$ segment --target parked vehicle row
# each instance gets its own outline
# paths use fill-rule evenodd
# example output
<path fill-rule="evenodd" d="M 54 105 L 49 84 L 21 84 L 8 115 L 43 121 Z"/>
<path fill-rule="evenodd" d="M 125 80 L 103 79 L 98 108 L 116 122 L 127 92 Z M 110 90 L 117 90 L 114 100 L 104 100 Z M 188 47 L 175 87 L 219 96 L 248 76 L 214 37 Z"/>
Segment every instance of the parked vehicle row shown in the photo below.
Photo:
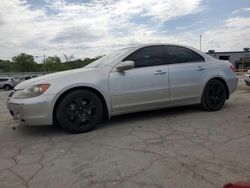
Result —
<path fill-rule="evenodd" d="M 26 80 L 30 80 L 29 79 L 37 77 L 38 76 L 22 76 L 20 77 L 0 77 L 0 89 L 10 90 L 12 89 L 18 84 Z"/>
<path fill-rule="evenodd" d="M 213 111 L 220 110 L 223 106 L 225 102 L 236 89 L 238 82 L 233 65 L 228 61 L 218 60 L 200 51 L 193 48 L 181 45 L 163 44 L 152 44 L 150 45 L 143 45 L 119 50 L 92 63 L 83 68 L 46 75 L 20 83 L 15 88 L 10 94 L 7 103 L 8 108 L 15 119 L 22 124 L 29 125 L 50 125 L 57 123 L 63 128 L 71 132 L 78 133 L 89 131 L 96 127 L 103 119 L 122 114 L 169 107 L 196 104 L 200 104 L 202 108 L 208 111 Z"/>

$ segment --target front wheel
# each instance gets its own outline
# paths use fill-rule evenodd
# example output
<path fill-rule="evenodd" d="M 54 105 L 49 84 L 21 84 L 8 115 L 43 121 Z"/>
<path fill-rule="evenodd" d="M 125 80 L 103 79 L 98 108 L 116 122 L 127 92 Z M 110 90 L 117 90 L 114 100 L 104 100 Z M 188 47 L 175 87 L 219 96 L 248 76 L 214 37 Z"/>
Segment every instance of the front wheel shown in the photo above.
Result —
<path fill-rule="evenodd" d="M 97 95 L 90 91 L 86 90 L 75 90 L 77 91 L 73 91 L 65 96 L 60 103 L 57 108 L 56 118 L 60 126 L 73 133 L 81 133 L 89 131 L 95 128 L 97 124 L 99 124 L 101 121 L 103 113 L 103 106 L 101 101 Z"/>
<path fill-rule="evenodd" d="M 7 84 L 6 86 L 5 84 L 3 88 L 6 90 L 11 90 L 11 86 Z"/>
<path fill-rule="evenodd" d="M 208 82 L 204 90 L 202 98 L 201 105 L 203 108 L 204 109 L 208 111 L 217 111 L 221 109 L 224 105 L 226 98 L 226 90 L 225 86 L 221 81 L 217 80 L 212 80 Z"/>

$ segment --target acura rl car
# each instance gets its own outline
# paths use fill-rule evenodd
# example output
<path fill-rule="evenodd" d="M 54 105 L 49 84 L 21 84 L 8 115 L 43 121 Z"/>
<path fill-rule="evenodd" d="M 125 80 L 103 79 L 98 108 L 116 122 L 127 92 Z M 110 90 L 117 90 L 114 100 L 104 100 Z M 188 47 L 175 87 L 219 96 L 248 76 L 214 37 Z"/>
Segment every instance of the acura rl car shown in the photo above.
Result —
<path fill-rule="evenodd" d="M 51 74 L 25 81 L 16 86 L 9 96 L 7 103 L 8 108 L 14 119 L 22 124 L 29 125 L 47 125 L 58 124 L 63 128 L 74 133 L 79 133 L 89 131 L 96 127 L 103 120 L 121 114 L 185 105 L 200 104 L 202 108 L 208 111 L 216 111 L 221 109 L 228 98 L 237 89 L 238 79 L 234 71 L 234 67 L 227 61 L 218 60 L 204 53 L 193 48 L 181 45 L 171 44 L 150 44 L 118 50 L 94 62 L 83 68 Z"/>

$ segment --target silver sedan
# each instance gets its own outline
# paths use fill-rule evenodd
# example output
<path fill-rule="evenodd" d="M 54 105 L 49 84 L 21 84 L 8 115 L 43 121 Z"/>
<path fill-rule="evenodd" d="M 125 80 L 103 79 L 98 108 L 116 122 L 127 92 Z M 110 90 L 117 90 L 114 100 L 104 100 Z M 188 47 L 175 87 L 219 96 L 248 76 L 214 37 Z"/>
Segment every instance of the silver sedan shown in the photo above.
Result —
<path fill-rule="evenodd" d="M 221 109 L 228 98 L 237 89 L 238 79 L 235 74 L 233 66 L 227 61 L 216 60 L 208 55 L 193 48 L 181 45 L 171 44 L 148 44 L 119 50 L 96 61 L 83 68 L 51 74 L 43 76 L 23 82 L 16 86 L 9 96 L 7 103 L 8 108 L 16 121 L 26 125 L 51 125 L 56 123 L 68 131 L 75 133 L 79 133 L 89 131 L 96 127 L 103 119 L 122 114 L 170 107 L 196 104 L 200 104 L 202 108 L 208 111 L 216 111 Z"/>

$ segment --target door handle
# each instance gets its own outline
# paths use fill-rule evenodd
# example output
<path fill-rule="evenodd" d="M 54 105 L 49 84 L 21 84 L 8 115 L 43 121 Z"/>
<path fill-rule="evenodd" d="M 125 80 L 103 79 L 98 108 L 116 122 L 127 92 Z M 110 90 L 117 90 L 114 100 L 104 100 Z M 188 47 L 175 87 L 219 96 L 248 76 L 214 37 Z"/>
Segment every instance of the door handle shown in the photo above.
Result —
<path fill-rule="evenodd" d="M 197 66 L 199 67 L 196 67 L 196 71 L 197 70 L 201 71 L 206 69 L 206 67 L 201 66 Z"/>
<path fill-rule="evenodd" d="M 155 73 L 155 75 L 159 75 L 166 74 L 166 71 L 161 70 L 157 70 Z"/>

